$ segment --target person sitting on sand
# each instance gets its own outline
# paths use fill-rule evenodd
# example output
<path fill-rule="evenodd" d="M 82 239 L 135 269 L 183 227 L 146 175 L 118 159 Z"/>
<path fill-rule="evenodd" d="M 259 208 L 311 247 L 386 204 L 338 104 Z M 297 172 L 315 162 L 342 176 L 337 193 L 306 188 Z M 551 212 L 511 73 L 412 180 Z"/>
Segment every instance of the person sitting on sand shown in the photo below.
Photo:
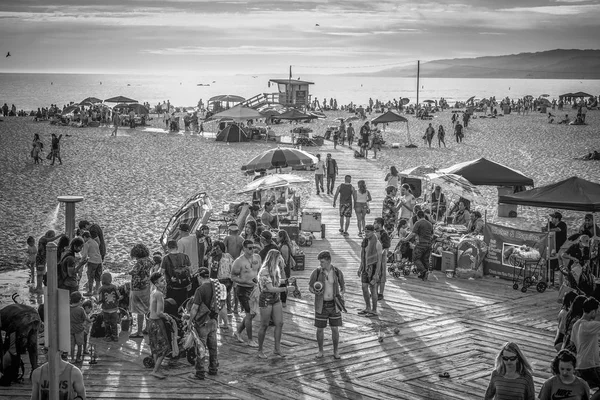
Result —
<path fill-rule="evenodd" d="M 552 113 L 548 112 L 548 117 L 547 115 L 548 123 L 553 123 L 555 117 Z"/>
<path fill-rule="evenodd" d="M 560 120 L 558 124 L 569 124 L 570 120 L 568 114 L 565 114 L 565 116 L 561 121 Z"/>

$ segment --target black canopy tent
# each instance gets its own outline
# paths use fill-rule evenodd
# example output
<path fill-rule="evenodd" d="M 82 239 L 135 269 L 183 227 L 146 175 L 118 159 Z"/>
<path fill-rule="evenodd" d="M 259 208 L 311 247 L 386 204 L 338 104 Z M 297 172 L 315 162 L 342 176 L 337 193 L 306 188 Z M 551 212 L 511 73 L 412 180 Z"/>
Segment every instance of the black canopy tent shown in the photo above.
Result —
<path fill-rule="evenodd" d="M 216 141 L 233 142 L 245 142 L 250 141 L 245 131 L 238 124 L 232 124 L 227 126 L 219 132 L 215 139 Z"/>
<path fill-rule="evenodd" d="M 454 174 L 462 176 L 470 182 L 475 185 L 504 186 L 534 186 L 533 179 L 526 176 L 519 171 L 508 167 L 504 165 L 487 159 L 482 157 L 478 159 L 461 163 L 442 169 L 441 172 Z"/>
<path fill-rule="evenodd" d="M 576 177 L 572 177 L 565 180 L 549 185 L 510 195 L 500 196 L 499 200 L 501 203 L 563 209 L 588 212 L 595 212 L 600 211 L 600 184 Z"/>

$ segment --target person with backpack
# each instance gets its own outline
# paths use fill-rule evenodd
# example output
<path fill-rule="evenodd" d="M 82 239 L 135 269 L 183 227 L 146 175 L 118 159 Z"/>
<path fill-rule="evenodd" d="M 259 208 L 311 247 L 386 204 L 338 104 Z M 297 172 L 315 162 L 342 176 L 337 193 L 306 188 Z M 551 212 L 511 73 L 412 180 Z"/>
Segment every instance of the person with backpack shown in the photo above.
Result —
<path fill-rule="evenodd" d="M 323 358 L 324 354 L 323 344 L 324 340 L 324 330 L 328 323 L 331 328 L 332 333 L 333 351 L 333 357 L 337 360 L 341 358 L 338 348 L 339 342 L 339 327 L 342 326 L 342 320 L 341 311 L 345 311 L 344 306 L 344 301 L 345 285 L 344 276 L 341 270 L 331 264 L 331 255 L 329 251 L 325 250 L 319 253 L 317 257 L 320 263 L 320 267 L 316 268 L 311 274 L 309 282 L 309 291 L 315 295 L 314 303 L 315 311 L 315 320 L 314 324 L 317 329 L 317 339 L 319 351 L 315 358 Z"/>
<path fill-rule="evenodd" d="M 218 281 L 210 279 L 210 272 L 207 268 L 201 267 L 198 273 L 200 285 L 196 290 L 193 298 L 189 321 L 190 327 L 194 328 L 198 334 L 201 344 L 197 344 L 197 354 L 195 362 L 195 373 L 190 377 L 199 380 L 205 380 L 205 364 L 206 352 L 199 348 L 204 347 L 208 350 L 209 356 L 209 360 L 208 375 L 217 375 L 218 371 L 218 362 L 217 339 L 216 333 L 217 329 L 217 321 L 220 304 L 220 300 L 214 285 L 220 285 Z"/>
<path fill-rule="evenodd" d="M 191 289 L 192 282 L 191 277 L 191 263 L 189 257 L 185 254 L 178 251 L 177 241 L 173 240 L 169 240 L 167 244 L 169 253 L 162 260 L 161 268 L 164 272 L 165 279 L 167 283 L 167 287 L 166 298 L 171 298 L 176 301 L 177 307 L 181 306 L 188 297 L 188 293 Z"/>

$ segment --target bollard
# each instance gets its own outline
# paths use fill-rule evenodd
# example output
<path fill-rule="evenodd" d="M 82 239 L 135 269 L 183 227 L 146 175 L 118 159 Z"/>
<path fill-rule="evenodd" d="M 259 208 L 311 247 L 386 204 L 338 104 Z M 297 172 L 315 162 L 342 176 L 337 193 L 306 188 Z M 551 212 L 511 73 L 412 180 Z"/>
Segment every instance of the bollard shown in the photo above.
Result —
<path fill-rule="evenodd" d="M 49 400 L 59 400 L 60 356 L 58 346 L 58 294 L 57 281 L 58 277 L 57 272 L 57 244 L 50 242 L 47 246 L 47 288 L 46 305 L 48 318 L 45 322 L 46 336 L 48 339 L 48 354 L 49 390 Z"/>
<path fill-rule="evenodd" d="M 74 236 L 75 228 L 76 224 L 75 219 L 75 203 L 83 201 L 84 198 L 81 196 L 58 196 L 57 200 L 62 203 L 65 203 L 65 233 L 71 240 Z"/>

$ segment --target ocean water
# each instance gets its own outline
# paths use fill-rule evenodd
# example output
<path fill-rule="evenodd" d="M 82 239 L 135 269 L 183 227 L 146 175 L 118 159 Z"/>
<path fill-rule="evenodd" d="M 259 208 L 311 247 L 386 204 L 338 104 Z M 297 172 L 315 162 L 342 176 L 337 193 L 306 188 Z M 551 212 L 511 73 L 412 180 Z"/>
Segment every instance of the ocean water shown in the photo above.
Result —
<path fill-rule="evenodd" d="M 248 98 L 260 93 L 273 93 L 277 91 L 276 84 L 267 85 L 270 78 L 286 79 L 285 73 L 280 76 L 264 75 L 203 76 L 141 75 L 55 74 L 24 74 L 0 73 L 0 104 L 15 104 L 18 109 L 29 110 L 52 104 L 62 105 L 71 102 L 79 102 L 90 95 L 102 99 L 122 95 L 153 105 L 168 100 L 175 106 L 195 106 L 201 98 L 205 103 L 212 96 L 223 94 L 234 94 Z M 420 81 L 419 100 L 446 98 L 451 104 L 456 101 L 464 101 L 470 97 L 483 98 L 491 96 L 517 98 L 527 95 L 537 96 L 548 93 L 550 99 L 557 98 L 561 93 L 581 91 L 600 96 L 600 80 L 482 79 L 462 79 L 424 78 Z M 317 97 L 321 102 L 323 98 L 336 98 L 339 105 L 351 103 L 367 105 L 369 98 L 385 101 L 406 96 L 414 104 L 417 92 L 416 78 L 403 78 L 315 75 L 299 76 L 303 80 L 314 82 L 310 89 L 310 94 Z M 210 86 L 197 86 L 204 83 Z"/>

